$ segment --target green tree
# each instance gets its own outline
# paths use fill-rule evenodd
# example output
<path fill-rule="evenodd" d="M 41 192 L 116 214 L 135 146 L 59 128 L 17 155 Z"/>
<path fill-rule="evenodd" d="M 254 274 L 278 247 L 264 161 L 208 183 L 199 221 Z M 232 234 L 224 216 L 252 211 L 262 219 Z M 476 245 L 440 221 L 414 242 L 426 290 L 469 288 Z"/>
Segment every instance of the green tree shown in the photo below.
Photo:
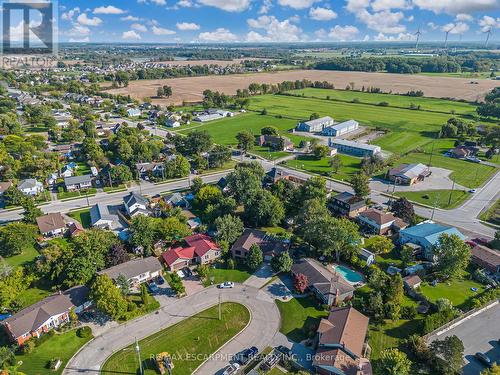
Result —
<path fill-rule="evenodd" d="M 31 197 L 26 197 L 23 201 L 22 206 L 24 210 L 23 214 L 23 221 L 29 224 L 36 224 L 36 218 L 42 216 L 43 214 L 42 210 L 36 206 L 34 199 Z"/>
<path fill-rule="evenodd" d="M 381 353 L 379 362 L 380 368 L 385 374 L 390 375 L 406 375 L 410 374 L 411 362 L 405 353 L 395 348 L 386 349 Z"/>
<path fill-rule="evenodd" d="M 246 153 L 254 148 L 255 140 L 255 139 L 254 135 L 250 132 L 245 130 L 240 132 L 236 135 L 236 138 L 238 142 L 238 148 L 242 150 L 244 154 L 245 153 Z"/>
<path fill-rule="evenodd" d="M 110 170 L 110 176 L 113 182 L 120 184 L 126 183 L 132 180 L 133 178 L 132 172 L 131 172 L 130 168 L 126 165 L 122 164 L 122 165 L 113 166 Z"/>
<path fill-rule="evenodd" d="M 316 159 L 318 160 L 322 159 L 326 157 L 330 154 L 330 149 L 328 146 L 324 145 L 316 145 L 313 149 L 313 153 Z"/>
<path fill-rule="evenodd" d="M 410 246 L 404 245 L 403 245 L 400 250 L 400 259 L 401 257 L 403 267 L 406 268 L 410 263 L 414 261 L 413 250 Z"/>
<path fill-rule="evenodd" d="M 300 202 L 295 202 L 298 204 L 308 201 L 312 200 L 316 200 L 320 201 L 322 205 L 326 205 L 327 195 L 328 191 L 326 185 L 326 179 L 322 177 L 314 176 L 306 181 L 301 187 L 300 193 L 301 193 Z"/>
<path fill-rule="evenodd" d="M 263 254 L 261 248 L 256 244 L 252 244 L 246 258 L 246 262 L 248 267 L 253 271 L 257 270 L 262 263 L 263 261 Z"/>
<path fill-rule="evenodd" d="M 309 120 L 312 120 L 320 118 L 320 115 L 317 113 L 315 112 L 311 114 L 309 118 Z"/>
<path fill-rule="evenodd" d="M 127 296 L 130 292 L 130 284 L 126 277 L 123 275 L 121 274 L 117 276 L 116 283 L 119 289 L 123 296 Z"/>
<path fill-rule="evenodd" d="M 328 159 L 328 163 L 330 167 L 331 169 L 332 167 L 332 172 L 336 174 L 342 168 L 343 164 L 341 159 L 339 155 L 337 154 Z"/>
<path fill-rule="evenodd" d="M 28 289 L 28 288 L 34 279 L 34 276 L 26 272 L 23 267 L 18 267 L 7 276 L 0 279 L 0 306 L 7 308 L 13 307 L 21 294 L 23 292 Z"/>
<path fill-rule="evenodd" d="M 14 353 L 11 349 L 6 346 L 2 346 L 1 348 L 0 346 L 0 369 L 5 369 L 6 367 L 15 365 L 16 361 L 16 358 Z"/>
<path fill-rule="evenodd" d="M 157 240 L 157 226 L 158 220 L 154 218 L 146 216 L 140 215 L 132 219 L 130 226 L 130 242 L 132 246 L 137 247 L 142 246 L 146 255 L 151 254 L 153 247 L 154 242 Z"/>
<path fill-rule="evenodd" d="M 187 236 L 191 233 L 186 223 L 181 221 L 177 216 L 167 217 L 168 218 L 160 219 L 156 220 L 156 227 L 157 237 L 164 240 L 168 242 L 172 242 L 180 239 Z"/>
<path fill-rule="evenodd" d="M 281 272 L 285 273 L 290 272 L 293 262 L 288 252 L 284 252 L 279 255 L 274 257 L 271 262 L 272 269 L 276 272 Z"/>
<path fill-rule="evenodd" d="M 470 248 L 461 238 L 454 234 L 450 235 L 446 234 L 442 234 L 439 239 L 438 243 L 433 252 L 436 262 L 436 268 L 438 273 L 444 278 L 448 278 L 461 277 L 464 273 L 469 263 L 471 255 L 471 251 Z"/>
<path fill-rule="evenodd" d="M 480 375 L 500 375 L 500 365 L 495 363 L 491 368 L 483 370 Z"/>
<path fill-rule="evenodd" d="M 3 197 L 4 201 L 7 206 L 20 206 L 25 198 L 25 197 L 22 192 L 18 190 L 15 186 L 11 186 L 4 192 Z"/>
<path fill-rule="evenodd" d="M 224 241 L 231 245 L 236 241 L 243 232 L 244 228 L 243 223 L 238 217 L 231 215 L 224 215 L 226 216 L 219 217 L 215 219 L 216 237 L 219 242 Z"/>
<path fill-rule="evenodd" d="M 187 136 L 185 140 L 185 149 L 188 155 L 192 155 L 204 153 L 210 151 L 213 145 L 212 137 L 210 135 L 206 130 L 197 130 L 190 132 Z"/>
<path fill-rule="evenodd" d="M 383 236 L 378 235 L 371 238 L 370 237 L 370 242 L 368 248 L 371 251 L 376 254 L 383 254 L 388 253 L 392 251 L 394 247 L 394 245 L 390 238 Z"/>
<path fill-rule="evenodd" d="M 196 269 L 198 276 L 203 280 L 204 280 L 208 279 L 210 272 L 209 267 L 205 264 L 200 264 Z"/>
<path fill-rule="evenodd" d="M 234 196 L 238 203 L 243 203 L 248 200 L 251 195 L 252 195 L 262 187 L 261 181 L 264 174 L 260 169 L 251 167 L 247 164 L 240 164 L 235 167 L 237 168 L 227 176 L 227 186 L 229 190 Z M 259 165 L 260 168 L 263 168 Z"/>
<path fill-rule="evenodd" d="M 354 174 L 351 179 L 351 183 L 356 196 L 363 198 L 367 197 L 370 193 L 369 182 L 369 177 L 365 174 L 361 172 L 357 172 L 359 173 Z"/>
<path fill-rule="evenodd" d="M 252 225 L 257 226 L 274 226 L 279 224 L 284 219 L 285 213 L 283 203 L 270 192 L 260 188 L 244 202 L 244 216 L 246 221 Z"/>
<path fill-rule="evenodd" d="M 146 283 L 142 283 L 140 286 L 141 298 L 142 304 L 146 306 L 150 304 L 151 302 L 151 297 L 149 293 L 147 288 Z"/>
<path fill-rule="evenodd" d="M 437 373 L 448 374 L 460 374 L 463 364 L 463 357 L 464 347 L 462 342 L 456 335 L 446 337 L 442 340 L 436 340 L 431 343 L 429 347 L 432 354 L 433 352 L 432 366 Z"/>
<path fill-rule="evenodd" d="M 25 250 L 35 245 L 38 234 L 38 230 L 36 226 L 20 222 L 16 222 L 0 227 L 0 255 L 4 257 L 8 257 L 20 254 Z"/>
<path fill-rule="evenodd" d="M 98 275 L 91 284 L 90 289 L 90 297 L 97 308 L 116 320 L 124 317 L 127 310 L 127 302 L 121 293 L 120 289 L 116 287 L 112 280 L 106 275 Z"/>
<path fill-rule="evenodd" d="M 266 126 L 261 129 L 261 134 L 264 135 L 278 135 L 278 130 L 276 127 L 272 126 Z"/>

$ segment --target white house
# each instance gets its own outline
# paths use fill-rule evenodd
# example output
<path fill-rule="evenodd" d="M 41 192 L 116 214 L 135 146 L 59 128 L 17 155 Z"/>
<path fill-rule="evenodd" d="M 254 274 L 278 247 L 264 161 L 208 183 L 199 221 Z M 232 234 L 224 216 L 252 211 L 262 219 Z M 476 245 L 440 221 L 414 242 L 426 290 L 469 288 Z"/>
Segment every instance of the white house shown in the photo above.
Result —
<path fill-rule="evenodd" d="M 161 275 L 163 267 L 157 257 L 152 256 L 145 258 L 137 258 L 101 271 L 97 274 L 104 274 L 115 280 L 121 275 L 125 277 L 132 287 L 136 287 L 140 284 L 156 278 Z"/>
<path fill-rule="evenodd" d="M 66 224 L 63 217 L 60 213 L 50 213 L 36 218 L 36 222 L 40 232 L 44 237 L 52 237 L 62 235 L 66 230 Z"/>
<path fill-rule="evenodd" d="M 17 187 L 19 191 L 26 195 L 35 196 L 39 194 L 44 190 L 43 185 L 43 184 L 35 179 L 27 179 L 20 181 L 20 182 Z"/>
<path fill-rule="evenodd" d="M 149 203 L 147 199 L 141 195 L 134 192 L 131 192 L 130 194 L 124 197 L 124 206 L 127 213 L 130 217 L 134 217 L 138 215 L 150 215 L 149 207 Z"/>
<path fill-rule="evenodd" d="M 179 127 L 181 126 L 180 122 L 174 119 L 168 119 L 165 124 L 167 127 L 174 128 Z"/>
<path fill-rule="evenodd" d="M 127 115 L 130 117 L 137 117 L 141 115 L 141 111 L 139 109 L 135 108 L 130 108 L 128 109 L 127 110 Z"/>

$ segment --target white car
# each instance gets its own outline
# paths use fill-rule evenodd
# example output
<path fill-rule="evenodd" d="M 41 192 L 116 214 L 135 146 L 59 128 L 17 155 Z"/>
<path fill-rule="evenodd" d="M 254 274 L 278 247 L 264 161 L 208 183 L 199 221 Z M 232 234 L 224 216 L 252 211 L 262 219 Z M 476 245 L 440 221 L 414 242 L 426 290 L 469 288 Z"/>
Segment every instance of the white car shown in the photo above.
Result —
<path fill-rule="evenodd" d="M 223 283 L 222 283 L 218 285 L 218 288 L 221 289 L 233 288 L 234 287 L 234 283 L 230 281 L 228 281 Z"/>
<path fill-rule="evenodd" d="M 234 374 L 238 371 L 240 367 L 238 363 L 232 363 L 224 368 L 222 374 L 223 375 L 230 375 Z"/>
<path fill-rule="evenodd" d="M 180 278 L 184 278 L 185 276 L 184 272 L 181 270 L 179 270 L 176 272 L 177 274 Z"/>

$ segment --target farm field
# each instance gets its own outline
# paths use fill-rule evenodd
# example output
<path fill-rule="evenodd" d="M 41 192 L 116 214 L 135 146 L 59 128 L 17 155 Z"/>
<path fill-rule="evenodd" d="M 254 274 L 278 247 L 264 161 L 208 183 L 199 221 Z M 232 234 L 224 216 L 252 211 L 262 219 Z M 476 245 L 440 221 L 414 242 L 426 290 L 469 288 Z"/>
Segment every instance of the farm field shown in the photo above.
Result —
<path fill-rule="evenodd" d="M 487 92 L 499 84 L 492 80 L 479 80 L 477 84 L 472 85 L 468 78 L 438 77 L 432 76 L 379 73 L 314 70 L 291 70 L 269 73 L 255 73 L 235 75 L 191 77 L 167 79 L 130 81 L 129 86 L 108 90 L 109 93 L 114 94 L 130 95 L 134 98 L 139 99 L 146 97 L 155 97 L 158 87 L 165 85 L 171 86 L 174 94 L 169 98 L 153 99 L 153 104 L 180 104 L 184 101 L 189 102 L 201 102 L 203 97 L 202 92 L 206 89 L 222 92 L 229 95 L 234 95 L 237 89 L 247 88 L 250 83 L 263 83 L 274 84 L 289 80 L 292 81 L 306 79 L 313 81 L 327 81 L 340 88 L 344 88 L 353 81 L 356 88 L 374 86 L 386 92 L 391 91 L 395 93 L 405 93 L 411 90 L 423 90 L 426 97 L 435 97 L 440 98 L 452 96 L 456 99 L 464 99 L 470 101 L 482 100 Z M 104 85 L 109 86 L 109 82 Z"/>
<path fill-rule="evenodd" d="M 306 97 L 312 97 L 324 99 L 328 97 L 332 100 L 349 101 L 358 100 L 362 103 L 365 103 L 377 105 L 382 102 L 387 102 L 389 106 L 396 107 L 408 108 L 412 105 L 421 106 L 421 110 L 425 110 L 448 113 L 467 114 L 476 114 L 476 105 L 468 103 L 433 98 L 419 97 L 412 97 L 400 95 L 383 94 L 344 90 L 332 89 L 305 88 L 303 89 L 290 91 L 289 93 L 296 95 L 302 95 Z"/>

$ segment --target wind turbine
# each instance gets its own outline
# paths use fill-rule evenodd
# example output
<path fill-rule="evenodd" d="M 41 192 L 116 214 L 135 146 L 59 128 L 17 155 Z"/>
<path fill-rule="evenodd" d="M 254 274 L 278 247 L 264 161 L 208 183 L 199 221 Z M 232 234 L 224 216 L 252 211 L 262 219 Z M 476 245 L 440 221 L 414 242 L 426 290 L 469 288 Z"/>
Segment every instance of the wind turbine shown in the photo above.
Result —
<path fill-rule="evenodd" d="M 445 40 L 444 47 L 446 50 L 447 46 L 448 38 L 449 34 L 456 26 L 454 23 L 449 29 L 445 31 Z"/>
<path fill-rule="evenodd" d="M 421 34 L 420 28 L 420 26 L 417 31 L 414 35 L 416 35 L 416 42 L 415 49 L 418 53 L 418 50 L 419 40 L 422 33 Z"/>
<path fill-rule="evenodd" d="M 485 49 L 488 45 L 489 39 L 491 35 L 492 31 L 491 27 L 487 30 L 483 32 L 487 34 L 487 35 L 485 43 Z"/>

